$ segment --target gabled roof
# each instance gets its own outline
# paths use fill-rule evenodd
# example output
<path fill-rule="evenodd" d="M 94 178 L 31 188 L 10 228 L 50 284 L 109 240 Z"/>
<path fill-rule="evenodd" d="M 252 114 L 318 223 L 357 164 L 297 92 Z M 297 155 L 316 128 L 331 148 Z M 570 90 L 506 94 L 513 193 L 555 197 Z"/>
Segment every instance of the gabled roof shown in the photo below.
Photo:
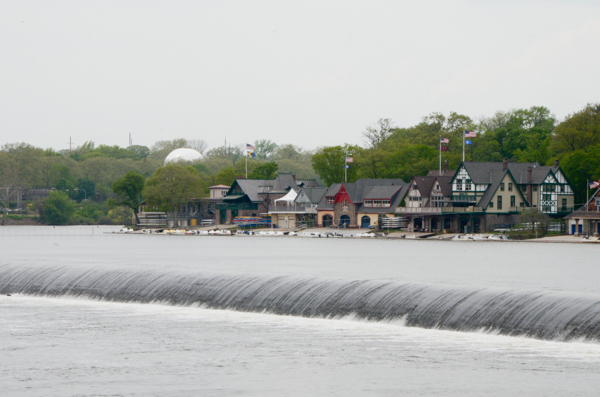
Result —
<path fill-rule="evenodd" d="M 411 185 L 406 184 L 396 189 L 396 184 L 392 187 L 395 193 L 389 197 L 391 201 L 390 207 L 365 207 L 362 203 L 358 208 L 356 213 L 384 213 L 382 214 L 393 212 L 400 204 L 402 200 L 407 193 Z M 383 187 L 388 189 L 388 193 L 392 191 L 392 189 L 389 189 L 391 187 Z M 386 197 L 376 197 L 379 198 L 388 198 Z"/>
<path fill-rule="evenodd" d="M 561 167 L 557 166 L 542 166 L 537 163 L 524 163 L 508 162 L 507 167 L 511 172 L 513 178 L 517 184 L 528 184 L 528 168 L 532 167 L 532 184 L 542 184 L 548 174 L 556 172 Z M 503 171 L 503 162 L 463 162 L 460 166 L 464 166 L 474 184 L 488 184 L 492 183 L 490 172 L 499 171 Z M 452 179 L 454 181 L 455 174 Z"/>
<path fill-rule="evenodd" d="M 230 193 L 236 184 L 240 187 L 244 194 L 246 194 L 252 202 L 261 202 L 264 201 L 260 198 L 259 193 L 261 193 L 266 189 L 268 190 L 272 185 L 273 181 L 269 180 L 261 180 L 241 179 L 237 179 L 234 183 L 230 189 Z"/>
<path fill-rule="evenodd" d="M 324 187 L 317 187 L 313 188 L 302 188 L 300 192 L 298 197 L 300 197 L 300 193 L 304 193 L 305 197 L 306 195 L 307 200 L 314 204 L 315 204 L 319 203 L 327 191 L 328 189 Z M 296 198 L 296 201 L 298 201 L 298 198 Z"/>
<path fill-rule="evenodd" d="M 332 184 L 320 201 L 318 205 L 318 210 L 334 210 L 334 204 L 326 204 L 326 197 L 334 197 L 339 191 L 343 185 L 352 203 L 360 205 L 362 209 L 362 203 L 366 196 L 377 199 L 395 198 L 404 188 L 404 192 L 399 199 L 396 205 L 397 207 L 408 189 L 408 185 L 401 179 L 360 179 L 353 183 Z M 369 212 L 389 212 L 389 209 L 383 208 L 369 208 Z"/>
<path fill-rule="evenodd" d="M 434 176 L 415 176 L 412 181 L 412 184 L 417 186 L 417 189 L 422 197 L 426 197 L 430 195 L 429 194 L 434 184 L 436 177 Z"/>
<path fill-rule="evenodd" d="M 440 188 L 444 197 L 451 197 L 452 195 L 452 188 L 451 181 L 454 175 L 448 174 L 444 176 L 438 176 L 434 178 L 439 182 Z M 435 186 L 435 182 L 432 187 Z"/>
<path fill-rule="evenodd" d="M 478 207 L 486 208 L 500 186 L 506 175 L 509 175 L 511 179 L 515 182 L 515 190 L 521 197 L 526 203 L 527 201 L 520 189 L 516 186 L 517 182 L 509 168 L 505 171 L 499 170 L 495 170 L 491 171 L 491 177 L 492 183 L 488 187 L 479 201 L 476 205 Z"/>
<path fill-rule="evenodd" d="M 334 197 L 339 191 L 342 185 L 341 183 L 335 183 L 330 186 L 322 197 L 318 204 L 318 210 L 333 210 L 334 208 L 334 204 L 329 204 L 326 202 L 326 198 L 329 197 Z"/>

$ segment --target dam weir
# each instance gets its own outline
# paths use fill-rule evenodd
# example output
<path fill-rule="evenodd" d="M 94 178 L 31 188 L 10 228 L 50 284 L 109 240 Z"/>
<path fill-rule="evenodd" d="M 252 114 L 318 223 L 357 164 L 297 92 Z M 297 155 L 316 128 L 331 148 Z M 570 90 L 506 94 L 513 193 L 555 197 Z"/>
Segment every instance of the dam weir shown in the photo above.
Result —
<path fill-rule="evenodd" d="M 0 293 L 55 297 L 81 297 L 105 301 L 165 304 L 187 306 L 201 306 L 206 308 L 332 319 L 348 317 L 370 321 L 392 322 L 397 321 L 407 326 L 471 332 L 478 331 L 515 336 L 525 336 L 549 340 L 566 341 L 576 339 L 600 343 L 600 296 L 542 291 L 507 290 L 487 288 L 478 289 L 447 286 L 423 285 L 377 280 L 351 280 L 289 276 L 259 276 L 244 274 L 220 274 L 131 269 L 91 269 L 55 266 L 2 265 L 0 269 Z"/>

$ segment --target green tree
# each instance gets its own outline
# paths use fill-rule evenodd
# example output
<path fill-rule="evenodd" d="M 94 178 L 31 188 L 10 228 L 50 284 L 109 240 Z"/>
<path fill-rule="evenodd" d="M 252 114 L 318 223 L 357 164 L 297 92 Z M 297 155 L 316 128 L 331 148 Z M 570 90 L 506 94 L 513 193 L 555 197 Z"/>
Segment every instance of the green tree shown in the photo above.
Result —
<path fill-rule="evenodd" d="M 235 170 L 231 167 L 222 168 L 216 176 L 215 183 L 218 184 L 222 185 L 231 186 L 236 179 L 237 177 Z"/>
<path fill-rule="evenodd" d="M 249 179 L 260 179 L 264 180 L 275 179 L 277 175 L 278 165 L 273 162 L 269 162 L 260 165 L 255 168 L 248 176 Z"/>
<path fill-rule="evenodd" d="M 600 103 L 596 104 L 588 104 L 585 108 L 578 112 L 568 116 L 565 121 L 559 124 L 554 131 L 551 141 L 551 152 L 560 159 L 561 155 L 580 150 L 586 151 L 590 147 L 600 144 Z"/>
<path fill-rule="evenodd" d="M 144 177 L 134 171 L 129 171 L 124 177 L 117 180 L 112 184 L 112 191 L 116 194 L 117 198 L 115 204 L 131 208 L 135 215 L 136 223 L 139 223 L 138 213 L 139 211 L 139 207 L 142 201 L 142 192 L 144 188 Z"/>
<path fill-rule="evenodd" d="M 77 184 L 77 191 L 76 202 L 80 202 L 85 199 L 94 199 L 96 192 L 96 187 L 95 182 L 87 178 L 79 178 Z"/>
<path fill-rule="evenodd" d="M 199 198 L 202 194 L 202 181 L 199 176 L 197 171 L 191 166 L 184 167 L 177 164 L 169 164 L 156 170 L 155 174 L 146 180 L 142 193 L 146 201 L 149 205 L 172 209 L 175 214 L 175 224 L 177 224 L 177 214 L 182 204 L 194 198 Z"/>
<path fill-rule="evenodd" d="M 65 192 L 69 197 L 70 199 L 74 199 L 78 196 L 78 192 L 76 191 L 75 190 L 75 186 L 71 181 L 64 178 L 62 178 L 58 183 L 55 188 L 59 191 Z"/>
<path fill-rule="evenodd" d="M 254 153 L 255 153 L 258 159 L 265 159 L 263 160 L 269 159 L 270 155 L 274 153 L 278 146 L 277 144 L 269 140 L 262 139 L 257 141 L 256 140 Z"/>
<path fill-rule="evenodd" d="M 325 147 L 318 150 L 312 157 L 312 165 L 314 170 L 327 186 L 336 183 L 344 182 L 344 176 L 345 172 L 344 168 L 346 156 L 351 157 L 359 151 L 359 147 L 346 144 L 345 146 L 341 146 Z M 347 181 L 354 182 L 357 178 L 357 170 L 353 163 L 349 163 L 350 168 L 347 169 Z"/>
<path fill-rule="evenodd" d="M 49 194 L 49 196 L 43 203 L 41 214 L 41 219 L 46 223 L 52 225 L 64 225 L 69 224 L 72 217 L 75 211 L 75 203 L 71 200 L 65 192 L 54 191 Z"/>

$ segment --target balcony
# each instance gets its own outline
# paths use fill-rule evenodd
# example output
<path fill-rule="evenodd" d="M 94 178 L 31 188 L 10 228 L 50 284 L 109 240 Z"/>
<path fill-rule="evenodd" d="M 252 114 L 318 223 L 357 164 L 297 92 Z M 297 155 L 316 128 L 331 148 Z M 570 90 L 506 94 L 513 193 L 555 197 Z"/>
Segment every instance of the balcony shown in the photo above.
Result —
<path fill-rule="evenodd" d="M 297 205 L 281 206 L 270 205 L 268 208 L 268 213 L 271 214 L 313 214 L 317 214 L 316 206 L 312 206 L 308 207 L 302 204 L 295 204 Z"/>
<path fill-rule="evenodd" d="M 437 215 L 441 214 L 444 207 L 396 207 L 396 214 L 426 214 Z M 451 208 L 450 206 L 445 208 Z"/>

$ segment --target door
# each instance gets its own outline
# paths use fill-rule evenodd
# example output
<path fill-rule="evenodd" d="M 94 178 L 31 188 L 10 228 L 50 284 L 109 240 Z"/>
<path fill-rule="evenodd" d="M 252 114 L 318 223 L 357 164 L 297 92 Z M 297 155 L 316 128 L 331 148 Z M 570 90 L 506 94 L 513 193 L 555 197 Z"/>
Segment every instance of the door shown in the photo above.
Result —
<path fill-rule="evenodd" d="M 361 228 L 369 228 L 371 220 L 369 216 L 363 216 L 361 219 Z"/>
<path fill-rule="evenodd" d="M 330 227 L 332 224 L 333 219 L 331 215 L 324 215 L 323 218 L 323 227 Z"/>
<path fill-rule="evenodd" d="M 347 215 L 342 215 L 340 219 L 340 226 L 347 227 L 350 225 L 350 217 Z"/>

